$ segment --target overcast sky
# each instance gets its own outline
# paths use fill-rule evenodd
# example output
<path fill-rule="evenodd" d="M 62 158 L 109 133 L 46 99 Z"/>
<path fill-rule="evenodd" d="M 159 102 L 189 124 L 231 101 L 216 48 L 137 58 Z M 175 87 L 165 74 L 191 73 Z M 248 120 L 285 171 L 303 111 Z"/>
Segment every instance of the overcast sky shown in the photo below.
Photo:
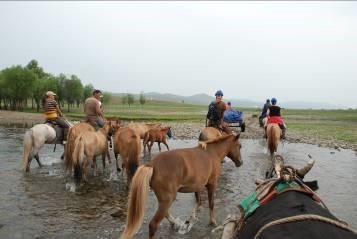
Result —
<path fill-rule="evenodd" d="M 0 70 L 18 64 L 25 65 L 32 59 L 36 59 L 45 70 L 56 75 L 61 73 L 78 75 L 84 84 L 92 83 L 95 88 L 118 93 L 160 92 L 188 96 L 200 93 L 206 93 L 213 96 L 217 89 L 223 89 L 224 98 L 249 99 L 265 102 L 265 98 L 277 97 L 278 102 L 299 101 L 326 102 L 357 109 L 357 2 L 321 1 L 314 2 L 306 1 L 295 2 L 287 1 L 268 2 L 218 1 L 201 2 L 180 1 L 128 2 L 121 1 L 99 2 L 70 1 L 54 2 L 18 2 L 0 2 Z"/>

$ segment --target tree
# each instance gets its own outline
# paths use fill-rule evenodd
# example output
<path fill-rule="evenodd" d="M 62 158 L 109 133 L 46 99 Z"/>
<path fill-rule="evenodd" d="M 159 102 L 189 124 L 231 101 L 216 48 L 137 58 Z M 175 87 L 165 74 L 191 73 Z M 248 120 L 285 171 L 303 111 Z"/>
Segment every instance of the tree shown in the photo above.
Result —
<path fill-rule="evenodd" d="M 82 101 L 83 95 L 83 86 L 79 78 L 75 75 L 71 75 L 71 79 L 65 81 L 65 90 L 66 94 L 65 95 L 65 99 L 67 102 L 67 107 L 68 105 L 67 112 L 71 111 L 70 110 L 70 106 L 75 104 L 74 103 L 78 104 L 77 105 L 78 108 L 81 101 Z"/>
<path fill-rule="evenodd" d="M 139 101 L 141 105 L 142 108 L 143 106 L 146 102 L 146 99 L 144 95 L 144 92 L 141 92 L 140 95 Z"/>
<path fill-rule="evenodd" d="M 129 106 L 129 109 L 130 107 L 134 102 L 134 95 L 129 93 L 127 95 L 127 102 Z"/>
<path fill-rule="evenodd" d="M 84 102 L 87 98 L 91 97 L 94 90 L 94 88 L 92 84 L 87 84 L 89 85 L 85 85 L 83 89 L 83 95 L 82 102 Z"/>

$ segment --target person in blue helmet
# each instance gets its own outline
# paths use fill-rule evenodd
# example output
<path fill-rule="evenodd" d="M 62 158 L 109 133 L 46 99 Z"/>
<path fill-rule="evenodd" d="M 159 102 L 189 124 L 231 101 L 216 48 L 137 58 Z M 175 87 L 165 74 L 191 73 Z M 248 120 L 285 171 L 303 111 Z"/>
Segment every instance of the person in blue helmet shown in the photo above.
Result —
<path fill-rule="evenodd" d="M 224 112 L 226 109 L 226 103 L 222 100 L 223 94 L 222 90 L 218 90 L 215 94 L 215 101 L 212 101 L 209 106 L 207 116 L 208 122 L 209 123 L 205 126 L 214 127 L 220 130 L 229 134 L 231 133 L 231 132 L 228 127 L 224 124 L 223 120 Z"/>
<path fill-rule="evenodd" d="M 272 98 L 271 100 L 271 104 L 272 104 L 268 109 L 267 113 L 268 121 L 267 119 L 267 124 L 271 123 L 275 123 L 279 125 L 279 126 L 282 130 L 282 134 L 281 138 L 284 139 L 285 139 L 286 127 L 282 117 L 281 116 L 281 106 L 280 108 L 277 104 L 276 106 L 277 100 L 276 98 Z M 266 125 L 265 128 L 266 130 Z"/>

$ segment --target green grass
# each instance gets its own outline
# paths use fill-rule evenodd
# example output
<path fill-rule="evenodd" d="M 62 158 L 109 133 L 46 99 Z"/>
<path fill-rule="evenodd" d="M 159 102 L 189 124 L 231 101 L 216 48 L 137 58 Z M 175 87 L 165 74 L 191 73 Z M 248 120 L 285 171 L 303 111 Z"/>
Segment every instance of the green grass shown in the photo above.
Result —
<path fill-rule="evenodd" d="M 357 144 L 357 110 L 315 110 L 307 109 L 303 110 L 289 109 L 283 109 L 282 114 L 288 128 L 288 132 L 293 132 L 303 136 L 321 139 L 330 139 L 348 143 Z M 207 109 L 209 101 L 206 105 L 195 105 L 176 102 L 154 101 L 148 101 L 142 106 L 137 102 L 130 106 L 122 104 L 118 97 L 112 97 L 111 103 L 104 105 L 105 117 L 117 117 L 122 120 L 131 121 L 185 121 L 204 122 L 206 118 Z M 77 120 L 82 120 L 84 116 L 82 104 L 79 108 L 75 107 L 70 109 L 70 112 L 66 112 L 68 108 L 64 107 L 63 111 L 67 117 Z M 239 108 L 239 110 L 243 111 L 246 117 L 253 115 L 257 121 L 260 114 L 260 109 L 254 108 Z M 30 112 L 31 110 L 25 110 Z"/>

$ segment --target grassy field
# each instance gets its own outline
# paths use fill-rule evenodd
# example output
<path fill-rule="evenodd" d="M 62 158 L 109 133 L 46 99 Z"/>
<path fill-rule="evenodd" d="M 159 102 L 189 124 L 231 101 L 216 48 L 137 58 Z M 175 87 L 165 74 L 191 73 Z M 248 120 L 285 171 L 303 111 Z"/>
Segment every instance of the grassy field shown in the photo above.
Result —
<path fill-rule="evenodd" d="M 357 144 L 357 110 L 313 110 L 307 109 L 303 110 L 287 109 L 283 109 L 282 113 L 289 132 L 295 133 L 307 137 L 330 140 L 336 140 L 340 142 L 345 142 Z M 115 98 L 110 103 L 105 105 L 104 110 L 106 117 L 117 117 L 122 120 L 131 121 L 184 121 L 205 122 L 207 110 L 207 106 L 203 105 L 196 105 L 181 103 L 157 101 L 147 101 L 143 106 L 136 102 L 132 106 L 123 105 L 119 99 Z M 66 107 L 64 110 L 66 116 L 75 119 L 83 119 L 83 105 L 78 108 L 71 108 L 70 112 L 66 112 Z M 257 121 L 260 114 L 260 109 L 248 108 L 238 108 L 245 113 L 246 119 L 253 116 L 253 120 Z"/>

